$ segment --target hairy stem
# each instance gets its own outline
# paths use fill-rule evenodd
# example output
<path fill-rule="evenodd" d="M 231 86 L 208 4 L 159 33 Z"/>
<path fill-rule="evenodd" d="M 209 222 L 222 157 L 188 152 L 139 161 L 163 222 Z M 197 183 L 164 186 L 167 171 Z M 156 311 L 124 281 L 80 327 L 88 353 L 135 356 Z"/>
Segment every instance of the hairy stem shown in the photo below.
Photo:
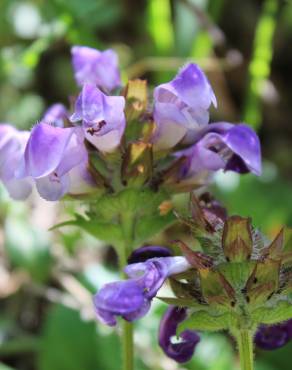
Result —
<path fill-rule="evenodd" d="M 237 340 L 238 347 L 240 360 L 241 370 L 252 370 L 254 369 L 253 364 L 253 339 L 252 332 L 248 330 L 244 329 L 243 330 L 239 330 L 239 331 L 236 336 Z"/>

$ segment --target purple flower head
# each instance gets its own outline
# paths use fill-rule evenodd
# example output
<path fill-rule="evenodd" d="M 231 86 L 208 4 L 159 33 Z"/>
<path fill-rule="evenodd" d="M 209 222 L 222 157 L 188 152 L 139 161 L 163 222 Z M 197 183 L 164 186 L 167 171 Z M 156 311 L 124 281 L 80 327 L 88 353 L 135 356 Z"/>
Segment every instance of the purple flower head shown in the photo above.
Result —
<path fill-rule="evenodd" d="M 70 120 L 73 122 L 82 121 L 82 123 L 86 139 L 94 145 L 98 149 L 105 152 L 111 152 L 119 145 L 125 128 L 125 114 L 124 116 L 125 99 L 120 96 L 107 96 L 100 91 L 99 89 L 92 85 L 86 84 L 83 88 L 81 93 L 78 97 L 75 106 L 75 111 Z"/>
<path fill-rule="evenodd" d="M 289 342 L 292 338 L 292 319 L 280 324 L 270 326 L 266 325 L 259 328 L 256 334 L 254 339 L 257 346 L 262 349 L 267 350 L 272 350 L 277 349 L 283 346 Z"/>
<path fill-rule="evenodd" d="M 13 126 L 6 124 L 0 124 L 0 178 L 7 189 L 11 197 L 16 200 L 24 200 L 30 195 L 32 188 L 32 182 L 27 178 L 17 179 L 16 174 L 21 163 L 25 147 L 29 136 L 29 132 L 16 130 Z"/>
<path fill-rule="evenodd" d="M 139 262 L 144 262 L 149 259 L 151 258 L 158 257 L 168 257 L 172 255 L 171 251 L 167 248 L 162 246 L 143 246 L 133 251 L 128 259 L 128 264 L 131 264 Z"/>
<path fill-rule="evenodd" d="M 66 108 L 63 104 L 57 103 L 49 107 L 45 113 L 41 120 L 42 122 L 50 124 L 57 127 L 64 127 L 64 122 L 68 117 L 68 113 Z"/>
<path fill-rule="evenodd" d="M 145 315 L 148 311 L 150 307 L 150 301 L 144 297 L 142 285 L 134 280 L 128 280 L 124 281 L 120 281 L 107 284 L 95 295 L 94 300 L 97 316 L 100 321 L 110 326 L 116 325 L 116 320 L 115 316 L 122 316 L 125 320 L 130 321 L 135 320 Z"/>
<path fill-rule="evenodd" d="M 116 324 L 116 316 L 120 316 L 129 321 L 135 320 L 145 315 L 148 311 L 150 307 L 151 301 L 166 279 L 171 275 L 185 271 L 191 267 L 184 257 L 162 257 L 158 258 L 153 258 L 146 261 L 129 265 L 125 268 L 125 272 L 129 276 L 129 280 L 116 282 L 105 285 L 94 297 L 94 302 L 97 315 L 100 320 L 108 325 L 112 326 Z"/>
<path fill-rule="evenodd" d="M 172 342 L 172 338 L 176 336 L 176 331 L 179 324 L 186 319 L 187 314 L 185 308 L 181 308 L 173 306 L 169 306 L 161 321 L 159 331 L 159 345 L 163 350 L 166 355 L 179 363 L 184 363 L 190 360 L 193 356 L 196 345 L 199 343 L 200 339 L 199 335 L 194 331 L 190 330 L 186 330 L 181 333 L 179 337 L 180 341 L 176 343 Z"/>
<path fill-rule="evenodd" d="M 153 139 L 154 143 L 158 149 L 162 149 L 169 148 L 175 145 L 182 140 L 187 133 L 191 132 L 196 132 L 209 123 L 209 109 L 211 104 L 217 105 L 216 98 L 209 82 L 202 70 L 196 64 L 189 64 L 184 67 L 172 81 L 158 86 L 154 91 L 154 120 L 157 126 L 157 130 Z"/>
<path fill-rule="evenodd" d="M 93 48 L 78 46 L 74 46 L 71 50 L 73 67 L 76 81 L 79 86 L 89 83 L 95 85 L 104 90 L 110 91 L 121 85 L 120 75 L 118 67 L 118 56 L 113 50 L 109 49 L 102 52 Z"/>
<path fill-rule="evenodd" d="M 37 189 L 42 197 L 47 200 L 54 201 L 59 199 L 67 193 L 75 194 L 76 193 L 80 194 L 88 191 L 93 186 L 93 181 L 86 168 L 88 160 L 88 155 L 83 141 L 84 139 L 81 128 L 63 128 L 55 127 L 45 123 L 40 123 L 33 128 L 25 150 L 23 168 L 18 177 L 28 176 L 32 177 L 35 181 Z"/>
<path fill-rule="evenodd" d="M 174 154 L 178 158 L 185 156 L 187 160 L 181 170 L 180 178 L 185 179 L 196 177 L 199 173 L 214 172 L 220 169 L 231 170 L 240 173 L 244 173 L 251 172 L 257 175 L 261 174 L 261 159 L 260 142 L 255 132 L 250 128 L 243 124 L 234 125 L 223 122 L 209 125 L 200 133 L 196 140 L 195 144 L 188 148 Z"/>

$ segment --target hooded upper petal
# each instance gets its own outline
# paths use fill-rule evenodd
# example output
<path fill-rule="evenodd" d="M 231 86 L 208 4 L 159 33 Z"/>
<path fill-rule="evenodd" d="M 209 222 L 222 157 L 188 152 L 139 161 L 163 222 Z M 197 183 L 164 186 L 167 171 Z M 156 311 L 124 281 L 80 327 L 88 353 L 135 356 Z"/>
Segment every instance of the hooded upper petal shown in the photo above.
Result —
<path fill-rule="evenodd" d="M 59 103 L 56 103 L 49 107 L 44 114 L 44 115 L 41 120 L 42 122 L 50 124 L 54 126 L 60 127 L 64 127 L 64 122 L 68 117 L 68 113 L 66 108 L 63 104 Z"/>
<path fill-rule="evenodd" d="M 124 97 L 118 96 L 107 96 L 94 86 L 86 83 L 77 99 L 75 106 L 75 112 L 70 118 L 72 122 L 82 121 L 85 135 L 88 141 L 89 141 L 100 150 L 106 152 L 114 150 L 119 144 L 125 128 L 125 115 L 124 113 L 125 101 Z"/>
<path fill-rule="evenodd" d="M 167 356 L 180 363 L 188 362 L 192 357 L 196 346 L 200 340 L 199 335 L 194 331 L 190 330 L 186 330 L 181 333 L 179 337 L 180 341 L 176 343 L 172 343 L 172 338 L 176 336 L 176 331 L 178 326 L 182 321 L 186 319 L 187 314 L 185 308 L 181 308 L 173 306 L 170 306 L 165 313 L 161 321 L 159 329 L 159 344 L 162 349 Z"/>
<path fill-rule="evenodd" d="M 209 109 L 212 102 L 216 107 L 216 98 L 209 82 L 202 70 L 197 65 L 190 63 L 180 70 L 177 76 L 171 81 L 155 88 L 154 93 L 154 118 L 157 128 L 153 139 L 154 145 L 160 149 L 174 146 L 190 131 L 196 131 L 208 124 L 209 118 Z M 175 140 L 175 131 L 177 135 Z"/>
<path fill-rule="evenodd" d="M 257 175 L 261 175 L 261 152 L 259 139 L 255 132 L 251 128 L 246 125 L 242 124 L 238 124 L 233 127 L 229 130 L 223 136 L 223 141 L 226 145 L 243 163 L 246 167 L 248 171 L 255 173 Z M 236 168 L 232 167 L 232 163 L 228 163 L 226 170 L 227 169 L 233 170 L 241 172 L 240 167 L 238 171 Z"/>
<path fill-rule="evenodd" d="M 166 247 L 162 246 L 144 246 L 137 249 L 132 252 L 128 259 L 128 264 L 131 264 L 140 262 L 144 262 L 149 259 L 151 258 L 160 257 L 168 257 L 172 255 L 172 253 L 170 249 Z"/>
<path fill-rule="evenodd" d="M 152 258 L 144 262 L 136 263 L 128 265 L 125 269 L 126 274 L 133 279 L 140 279 L 143 283 L 144 288 L 146 289 L 145 293 L 147 297 L 152 298 L 156 295 L 158 291 L 164 282 L 169 276 L 183 272 L 187 270 L 191 267 L 185 258 L 186 257 L 176 256 L 174 257 L 162 257 Z"/>
<path fill-rule="evenodd" d="M 94 84 L 101 88 L 109 91 L 121 85 L 120 75 L 118 67 L 118 56 L 114 51 L 110 49 L 103 51 L 103 52 L 92 48 L 80 46 L 74 46 L 71 50 L 72 58 L 72 62 L 75 78 L 79 86 L 81 86 L 87 83 Z"/>
<path fill-rule="evenodd" d="M 204 171 L 216 171 L 220 169 L 235 171 L 241 173 L 251 172 L 257 175 L 261 174 L 261 153 L 259 140 L 255 132 L 250 128 L 243 124 L 233 125 L 222 122 L 223 123 L 211 124 L 206 128 L 197 136 L 197 140 L 194 145 L 184 150 L 174 153 L 177 158 L 184 156 L 189 159 L 181 169 L 181 178 L 186 178 L 191 177 Z"/>

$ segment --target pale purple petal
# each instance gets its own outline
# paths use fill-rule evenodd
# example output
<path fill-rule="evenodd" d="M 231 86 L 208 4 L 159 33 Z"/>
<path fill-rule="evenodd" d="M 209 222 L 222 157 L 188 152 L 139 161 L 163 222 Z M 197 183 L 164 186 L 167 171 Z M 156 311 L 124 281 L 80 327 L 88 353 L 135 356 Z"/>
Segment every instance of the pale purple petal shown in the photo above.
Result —
<path fill-rule="evenodd" d="M 68 173 L 70 184 L 69 188 L 68 193 L 74 195 L 88 194 L 96 188 L 96 184 L 90 173 L 87 167 L 88 163 L 89 162 L 85 161 L 70 170 Z"/>
<path fill-rule="evenodd" d="M 113 50 L 109 49 L 102 52 L 93 48 L 78 46 L 74 46 L 71 50 L 73 67 L 76 81 L 81 86 L 87 83 L 90 83 L 98 86 L 98 87 L 109 91 L 121 85 L 120 75 L 118 67 L 118 56 Z"/>
<path fill-rule="evenodd" d="M 196 345 L 199 343 L 200 339 L 199 335 L 195 331 L 191 330 L 186 330 L 179 335 L 180 342 L 174 343 L 172 342 L 172 338 L 176 336 L 176 331 L 179 324 L 186 319 L 187 316 L 186 309 L 172 306 L 170 306 L 167 310 L 162 319 L 160 324 L 159 333 L 159 338 L 158 338 L 160 347 L 161 347 L 166 355 L 179 363 L 184 363 L 190 360 L 194 353 Z"/>
<path fill-rule="evenodd" d="M 36 186 L 39 193 L 41 197 L 49 201 L 56 201 L 63 197 L 68 191 L 69 189 L 70 184 L 70 180 L 67 174 L 60 177 L 55 174 L 50 174 L 50 175 L 35 179 Z"/>
<path fill-rule="evenodd" d="M 70 118 L 72 122 L 82 121 L 82 123 L 86 139 L 92 143 L 96 148 L 102 151 L 107 152 L 113 151 L 120 143 L 125 127 L 125 115 L 124 113 L 125 101 L 124 97 L 118 96 L 107 96 L 100 91 L 99 89 L 92 85 L 86 84 L 83 88 L 81 93 L 76 101 L 74 114 Z"/>
<path fill-rule="evenodd" d="M 68 113 L 66 108 L 63 104 L 57 103 L 49 107 L 45 113 L 41 120 L 42 122 L 50 124 L 57 127 L 64 127 L 64 122 L 68 117 Z"/>
<path fill-rule="evenodd" d="M 31 192 L 32 188 L 32 184 L 30 180 L 26 178 L 20 179 L 16 176 L 18 170 L 21 165 L 25 146 L 27 142 L 29 135 L 28 131 L 17 131 L 14 127 L 7 124 L 0 124 L 0 178 L 7 189 L 11 197 L 16 200 L 23 200 L 27 198 Z"/>
<path fill-rule="evenodd" d="M 261 155 L 259 139 L 253 130 L 244 124 L 232 125 L 223 123 L 212 124 L 203 130 L 204 134 L 198 136 L 197 142 L 189 148 L 185 149 L 174 154 L 178 158 L 183 156 L 189 159 L 181 169 L 181 178 L 188 178 L 205 171 L 216 171 L 220 169 L 235 171 L 241 173 L 251 172 L 257 175 L 261 174 Z"/>
<path fill-rule="evenodd" d="M 7 190 L 11 198 L 15 200 L 24 200 L 31 194 L 32 188 L 32 183 L 31 179 L 21 179 L 13 178 L 7 181 L 3 181 L 3 183 Z"/>
<path fill-rule="evenodd" d="M 85 84 L 82 89 L 82 90 L 77 99 L 75 105 L 75 112 L 70 118 L 71 122 L 83 121 L 88 124 L 94 125 L 92 124 L 98 123 L 105 120 L 104 107 L 105 101 L 104 94 L 97 88 L 91 84 Z"/>
<path fill-rule="evenodd" d="M 128 276 L 133 279 L 140 279 L 145 289 L 145 295 L 149 298 L 153 298 L 164 282 L 169 276 L 183 272 L 191 268 L 185 257 L 178 256 L 174 257 L 163 257 L 153 258 L 148 260 L 144 262 L 137 263 L 126 266 L 125 271 Z"/>
<path fill-rule="evenodd" d="M 87 164 L 88 160 L 88 153 L 84 144 L 84 140 L 83 131 L 80 127 L 72 128 L 73 133 L 63 153 L 62 158 L 58 166 L 55 170 L 58 176 L 62 176 L 70 171 L 75 167 L 82 164 Z"/>
<path fill-rule="evenodd" d="M 103 152 L 111 152 L 115 150 L 120 144 L 122 135 L 124 133 L 118 130 L 113 130 L 109 132 L 108 133 L 101 136 L 97 134 L 92 135 L 87 132 L 85 132 L 85 136 L 87 140 L 99 150 Z"/>
<path fill-rule="evenodd" d="M 153 139 L 156 148 L 161 149 L 172 147 L 182 140 L 184 136 L 188 134 L 189 131 L 196 132 L 209 123 L 209 109 L 212 102 L 216 107 L 216 98 L 208 80 L 201 69 L 196 64 L 189 64 L 184 67 L 172 81 L 158 86 L 154 91 L 154 120 L 157 126 Z M 174 135 L 177 131 L 177 137 Z"/>
<path fill-rule="evenodd" d="M 33 128 L 25 152 L 25 174 L 36 178 L 47 176 L 56 170 L 60 163 L 64 154 L 66 148 L 74 132 L 74 128 L 61 128 L 52 126 L 44 123 L 40 123 Z"/>
<path fill-rule="evenodd" d="M 252 172 L 257 175 L 261 175 L 261 156 L 260 143 L 258 137 L 254 131 L 249 127 L 243 124 L 238 124 L 240 125 L 235 125 L 232 129 L 227 131 L 223 137 L 223 141 L 226 145 L 243 163 L 247 167 L 248 171 Z M 229 164 L 226 169 L 234 170 L 234 168 Z"/>
<path fill-rule="evenodd" d="M 84 142 L 83 130 L 81 127 L 61 128 L 49 125 L 50 124 L 40 123 L 32 131 L 25 153 L 24 170 L 21 176 L 30 176 L 35 179 L 37 189 L 43 198 L 50 201 L 56 201 L 68 193 L 75 194 L 82 194 L 91 191 L 95 184 L 90 174 L 87 169 L 88 159 L 88 154 Z"/>

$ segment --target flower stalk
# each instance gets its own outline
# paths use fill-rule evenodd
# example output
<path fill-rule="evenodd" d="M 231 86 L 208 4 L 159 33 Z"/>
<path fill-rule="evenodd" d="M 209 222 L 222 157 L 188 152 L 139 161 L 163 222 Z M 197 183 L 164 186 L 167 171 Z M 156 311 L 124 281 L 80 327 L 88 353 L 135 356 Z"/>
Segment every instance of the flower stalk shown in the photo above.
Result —
<path fill-rule="evenodd" d="M 124 236 L 124 241 L 121 246 L 116 250 L 119 250 L 119 261 L 120 273 L 123 279 L 126 275 L 124 269 L 127 264 L 127 259 L 131 251 L 133 242 L 134 215 L 130 212 L 124 212 L 120 214 L 120 221 Z M 133 323 L 123 320 L 122 325 L 121 341 L 122 355 L 122 370 L 134 370 L 134 338 Z"/>
<path fill-rule="evenodd" d="M 134 341 L 133 324 L 124 320 L 123 319 L 122 334 L 122 339 L 121 337 L 122 345 L 123 366 L 122 369 L 125 370 L 133 370 L 134 368 L 134 352 L 133 347 Z"/>
<path fill-rule="evenodd" d="M 253 338 L 252 333 L 250 330 L 242 329 L 244 330 L 239 330 L 236 337 L 237 341 L 239 354 L 240 362 L 240 369 L 243 370 L 252 370 L 254 369 L 253 362 Z"/>

